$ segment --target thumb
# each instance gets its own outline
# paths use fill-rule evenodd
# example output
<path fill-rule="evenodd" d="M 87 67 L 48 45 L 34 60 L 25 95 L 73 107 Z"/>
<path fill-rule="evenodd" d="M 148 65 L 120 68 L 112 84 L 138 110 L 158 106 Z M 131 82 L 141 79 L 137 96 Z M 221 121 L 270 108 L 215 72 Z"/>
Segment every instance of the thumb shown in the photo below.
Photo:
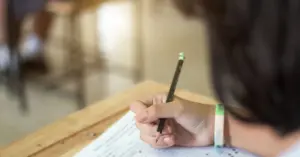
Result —
<path fill-rule="evenodd" d="M 139 122 L 144 123 L 151 123 L 156 121 L 160 118 L 175 118 L 177 117 L 183 112 L 184 106 L 177 102 L 171 102 L 169 103 L 153 105 L 144 110 L 138 114 L 137 113 L 136 118 Z"/>

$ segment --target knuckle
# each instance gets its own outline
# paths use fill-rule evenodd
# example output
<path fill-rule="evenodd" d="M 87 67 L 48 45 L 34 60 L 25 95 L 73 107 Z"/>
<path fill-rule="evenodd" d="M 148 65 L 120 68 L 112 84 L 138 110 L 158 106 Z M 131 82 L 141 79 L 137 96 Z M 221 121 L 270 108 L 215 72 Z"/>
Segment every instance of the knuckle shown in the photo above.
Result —
<path fill-rule="evenodd" d="M 149 140 L 148 142 L 146 137 L 145 139 L 145 136 L 142 134 L 140 134 L 140 139 L 146 143 L 149 143 Z"/>
<path fill-rule="evenodd" d="M 148 135 L 155 138 L 158 136 L 156 134 L 158 133 L 156 131 L 157 127 L 152 126 L 148 126 Z"/>
<path fill-rule="evenodd" d="M 156 147 L 157 146 L 155 142 L 155 139 L 151 138 L 148 136 L 144 134 L 140 134 L 140 139 L 146 143 L 153 147 Z"/>
<path fill-rule="evenodd" d="M 161 98 L 160 98 L 162 102 L 162 103 L 166 103 L 167 99 L 167 95 L 169 94 L 165 93 L 163 94 L 161 94 Z"/>
<path fill-rule="evenodd" d="M 159 110 L 157 106 L 158 105 L 154 105 L 150 108 L 149 109 L 148 113 L 150 117 L 157 117 Z"/>
<path fill-rule="evenodd" d="M 150 144 L 152 146 L 150 147 L 156 148 L 158 148 L 161 147 L 157 144 L 155 139 L 153 139 Z"/>
<path fill-rule="evenodd" d="M 176 104 L 177 110 L 176 111 L 178 112 L 175 113 L 175 117 L 179 117 L 184 113 L 185 109 L 185 105 L 181 104 L 183 103 L 178 102 L 174 103 Z"/>
<path fill-rule="evenodd" d="M 137 127 L 141 133 L 142 134 L 146 135 L 150 135 L 150 131 L 151 129 L 148 125 L 137 123 L 137 125 L 136 123 Z"/>

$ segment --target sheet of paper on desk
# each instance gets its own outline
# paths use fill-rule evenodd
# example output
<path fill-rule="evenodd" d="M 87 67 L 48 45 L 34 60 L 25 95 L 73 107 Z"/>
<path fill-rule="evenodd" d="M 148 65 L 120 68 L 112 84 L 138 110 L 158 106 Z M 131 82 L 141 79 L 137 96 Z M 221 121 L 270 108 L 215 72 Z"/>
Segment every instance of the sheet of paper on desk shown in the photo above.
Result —
<path fill-rule="evenodd" d="M 139 132 L 135 125 L 134 118 L 134 113 L 129 112 L 115 124 L 103 134 L 80 152 L 74 156 L 77 157 L 203 157 L 253 157 L 255 156 L 233 149 L 225 149 L 221 150 L 221 153 L 217 153 L 214 148 L 181 148 L 159 149 L 155 149 L 144 143 L 140 140 L 139 136 Z"/>

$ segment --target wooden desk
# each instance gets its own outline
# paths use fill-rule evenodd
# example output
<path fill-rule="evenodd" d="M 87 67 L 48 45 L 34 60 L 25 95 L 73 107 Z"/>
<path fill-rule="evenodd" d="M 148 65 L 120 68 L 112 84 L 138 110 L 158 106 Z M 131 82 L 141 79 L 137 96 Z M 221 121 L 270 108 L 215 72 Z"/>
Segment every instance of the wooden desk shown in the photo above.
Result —
<path fill-rule="evenodd" d="M 102 101 L 70 115 L 23 138 L 1 149 L 0 157 L 28 157 L 26 156 L 35 157 L 70 157 L 79 151 L 107 129 L 112 124 L 128 111 L 128 107 L 130 103 L 142 97 L 162 92 L 168 92 L 168 86 L 149 81 L 140 84 L 133 88 Z M 216 103 L 211 99 L 182 90 L 177 90 L 177 95 L 190 100 L 210 104 Z"/>

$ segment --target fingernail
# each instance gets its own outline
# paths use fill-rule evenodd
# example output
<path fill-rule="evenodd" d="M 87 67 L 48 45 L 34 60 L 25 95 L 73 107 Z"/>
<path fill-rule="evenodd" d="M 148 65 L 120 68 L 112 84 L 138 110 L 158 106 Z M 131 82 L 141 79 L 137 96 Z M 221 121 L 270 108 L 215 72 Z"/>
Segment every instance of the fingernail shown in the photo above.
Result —
<path fill-rule="evenodd" d="M 169 133 L 172 133 L 172 127 L 170 126 L 168 126 L 168 129 Z"/>
<path fill-rule="evenodd" d="M 166 137 L 165 139 L 164 137 L 164 142 L 166 143 L 170 143 L 171 142 L 171 138 L 170 137 Z"/>
<path fill-rule="evenodd" d="M 163 129 L 163 134 L 171 134 L 172 129 L 171 128 L 170 126 L 165 126 L 164 131 Z"/>
<path fill-rule="evenodd" d="M 169 137 L 164 138 L 164 142 L 169 146 L 173 146 L 175 144 L 174 137 L 173 136 L 169 136 Z"/>
<path fill-rule="evenodd" d="M 172 133 L 172 127 L 171 126 L 167 126 L 167 129 L 168 133 Z"/>
<path fill-rule="evenodd" d="M 163 134 L 165 135 L 170 134 L 169 130 L 168 129 L 164 129 L 162 133 Z"/>

